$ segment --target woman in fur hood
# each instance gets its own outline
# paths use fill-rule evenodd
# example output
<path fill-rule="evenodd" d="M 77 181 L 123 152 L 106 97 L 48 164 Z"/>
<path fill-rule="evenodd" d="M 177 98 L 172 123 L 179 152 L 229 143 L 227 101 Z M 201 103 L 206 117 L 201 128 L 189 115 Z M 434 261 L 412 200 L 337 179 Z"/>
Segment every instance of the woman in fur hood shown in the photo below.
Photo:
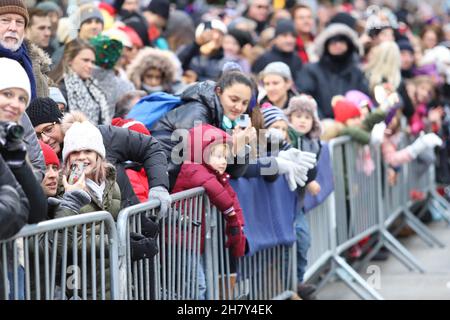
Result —
<path fill-rule="evenodd" d="M 139 53 L 129 66 L 127 70 L 128 77 L 133 83 L 137 89 L 146 91 L 148 94 L 159 91 L 163 91 L 169 93 L 173 93 L 174 91 L 173 85 L 176 79 L 177 62 L 176 57 L 170 52 L 152 48 L 145 48 L 139 52 Z"/>

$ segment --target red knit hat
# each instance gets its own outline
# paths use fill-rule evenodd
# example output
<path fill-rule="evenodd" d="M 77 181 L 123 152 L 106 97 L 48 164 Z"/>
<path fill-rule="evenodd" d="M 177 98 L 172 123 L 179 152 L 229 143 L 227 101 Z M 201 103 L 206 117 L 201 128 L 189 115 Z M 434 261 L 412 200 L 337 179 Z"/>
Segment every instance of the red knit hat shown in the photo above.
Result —
<path fill-rule="evenodd" d="M 43 152 L 44 157 L 46 165 L 57 165 L 59 169 L 60 165 L 60 162 L 54 150 L 47 144 L 39 140 L 39 143 Z"/>
<path fill-rule="evenodd" d="M 141 134 L 150 135 L 150 131 L 146 128 L 144 124 L 138 121 L 131 119 L 114 118 L 111 123 L 114 126 L 125 128 L 134 131 L 141 133 Z"/>
<path fill-rule="evenodd" d="M 344 123 L 344 125 L 347 120 L 354 118 L 360 117 L 361 115 L 360 108 L 359 110 L 358 106 L 349 100 L 343 98 L 336 101 L 333 107 L 334 115 L 336 121 L 339 122 Z"/>

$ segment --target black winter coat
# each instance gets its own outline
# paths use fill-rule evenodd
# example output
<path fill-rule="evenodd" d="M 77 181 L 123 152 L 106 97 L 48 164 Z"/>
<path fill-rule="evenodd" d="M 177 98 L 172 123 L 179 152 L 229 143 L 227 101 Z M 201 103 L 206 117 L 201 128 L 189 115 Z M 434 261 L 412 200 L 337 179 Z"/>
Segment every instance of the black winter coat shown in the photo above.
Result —
<path fill-rule="evenodd" d="M 298 55 L 297 55 L 295 51 L 290 53 L 281 51 L 274 45 L 271 50 L 265 53 L 261 56 L 253 63 L 252 68 L 252 72 L 256 74 L 260 73 L 269 63 L 280 61 L 286 64 L 290 67 L 291 73 L 295 83 L 297 86 L 297 81 L 298 75 L 302 68 L 302 62 Z"/>
<path fill-rule="evenodd" d="M 223 49 L 218 50 L 217 52 L 208 57 L 201 55 L 200 51 L 200 47 L 197 43 L 193 43 L 182 50 L 178 55 L 178 57 L 181 61 L 183 70 L 191 70 L 195 72 L 198 76 L 197 81 L 216 80 L 220 77 L 224 63 L 228 60 L 224 56 Z"/>
<path fill-rule="evenodd" d="M 0 240 L 4 240 L 13 236 L 27 223 L 30 209 L 28 200 L 20 184 L 19 184 L 3 158 L 0 155 Z"/>
<path fill-rule="evenodd" d="M 174 153 L 182 156 L 181 143 L 183 140 L 181 136 L 176 142 L 171 140 L 172 133 L 178 129 L 184 129 L 188 130 L 194 127 L 198 123 L 209 124 L 220 129 L 223 116 L 223 109 L 220 103 L 219 97 L 215 94 L 215 82 L 211 81 L 204 81 L 191 86 L 184 91 L 181 96 L 183 103 L 182 105 L 172 110 L 161 118 L 153 127 L 151 130 L 152 135 L 159 141 L 168 159 L 171 159 L 171 154 Z M 169 160 L 168 170 L 171 189 L 175 184 L 176 178 L 181 167 L 181 163 L 175 163 Z M 247 167 L 247 164 L 236 164 L 227 166 L 227 171 L 233 179 L 243 175 Z M 237 163 L 248 163 L 248 161 L 240 161 Z"/>
<path fill-rule="evenodd" d="M 298 89 L 300 93 L 305 93 L 314 97 L 318 104 L 319 118 L 334 118 L 334 114 L 332 109 L 331 102 L 334 95 L 343 95 L 350 90 L 358 90 L 370 96 L 367 79 L 362 71 L 361 71 L 352 57 L 346 64 L 338 65 L 331 61 L 326 54 L 319 62 L 306 65 L 302 70 L 299 76 Z"/>
<path fill-rule="evenodd" d="M 121 190 L 122 207 L 140 203 L 133 190 L 125 171 L 126 162 L 134 162 L 142 165 L 147 174 L 150 189 L 157 186 L 162 186 L 168 189 L 169 185 L 167 170 L 167 160 L 159 142 L 154 137 L 145 135 L 123 128 L 117 127 L 110 125 L 99 125 L 98 127 L 102 135 L 106 151 L 106 159 L 117 168 L 117 181 Z"/>

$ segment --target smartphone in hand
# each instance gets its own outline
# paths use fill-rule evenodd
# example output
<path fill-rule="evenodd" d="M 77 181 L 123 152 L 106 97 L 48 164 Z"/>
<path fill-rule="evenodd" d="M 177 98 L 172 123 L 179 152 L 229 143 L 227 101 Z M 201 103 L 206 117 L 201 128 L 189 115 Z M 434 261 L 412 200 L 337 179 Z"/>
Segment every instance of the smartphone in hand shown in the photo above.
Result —
<path fill-rule="evenodd" d="M 68 183 L 73 185 L 74 184 L 79 180 L 84 170 L 84 164 L 82 163 L 77 162 L 72 164 L 70 169 L 70 173 L 68 179 Z"/>
<path fill-rule="evenodd" d="M 250 118 L 248 114 L 241 114 L 237 120 L 236 123 L 237 123 L 236 125 L 244 129 L 250 126 Z"/>

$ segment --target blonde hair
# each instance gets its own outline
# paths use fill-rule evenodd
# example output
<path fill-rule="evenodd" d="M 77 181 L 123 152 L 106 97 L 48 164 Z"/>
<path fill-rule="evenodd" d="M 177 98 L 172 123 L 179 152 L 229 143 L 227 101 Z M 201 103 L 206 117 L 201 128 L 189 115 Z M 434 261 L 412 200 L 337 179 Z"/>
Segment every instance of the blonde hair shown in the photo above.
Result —
<path fill-rule="evenodd" d="M 369 62 L 365 68 L 365 74 L 369 81 L 370 90 L 373 92 L 375 86 L 380 84 L 386 81 L 392 85 L 396 90 L 399 86 L 401 81 L 401 57 L 399 48 L 395 42 L 388 41 L 380 44 L 371 50 Z"/>

